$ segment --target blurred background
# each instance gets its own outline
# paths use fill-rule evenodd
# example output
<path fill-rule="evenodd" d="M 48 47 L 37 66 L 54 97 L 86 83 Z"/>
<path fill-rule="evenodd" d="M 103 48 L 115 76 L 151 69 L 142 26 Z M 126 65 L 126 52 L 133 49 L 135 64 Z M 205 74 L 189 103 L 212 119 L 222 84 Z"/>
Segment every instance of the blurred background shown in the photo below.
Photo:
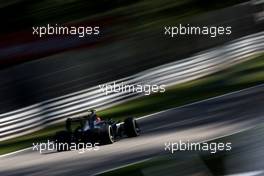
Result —
<path fill-rule="evenodd" d="M 110 81 L 119 79 L 136 73 L 140 71 L 173 61 L 183 59 L 195 53 L 262 30 L 263 23 L 257 22 L 255 18 L 258 8 L 249 1 L 243 0 L 220 1 L 216 0 L 211 1 L 203 0 L 181 0 L 177 1 L 169 0 L 164 1 L 158 0 L 150 1 L 146 0 L 136 1 L 125 0 L 88 2 L 83 0 L 52 1 L 48 0 L 38 1 L 17 1 L 1 2 L 0 18 L 2 22 L 1 29 L 0 75 L 1 79 L 0 112 L 3 113 L 56 97 L 81 90 Z M 43 26 L 47 24 L 76 25 L 99 25 L 102 33 L 99 37 L 79 38 L 75 36 L 49 36 L 41 38 L 32 35 L 32 26 Z M 163 36 L 165 26 L 175 26 L 180 23 L 207 26 L 232 26 L 232 35 L 219 37 L 215 39 L 208 36 L 182 36 L 171 39 Z"/>
<path fill-rule="evenodd" d="M 134 116 L 138 117 L 186 104 L 264 84 L 264 57 L 263 53 L 264 35 L 264 3 L 260 0 L 135 0 L 99 0 L 95 1 L 77 0 L 13 0 L 5 1 L 1 0 L 0 5 L 0 114 L 0 138 L 1 154 L 10 152 L 30 146 L 33 141 L 46 139 L 59 129 L 63 129 L 63 119 L 91 108 L 99 109 L 99 115 L 106 118 L 122 119 L 127 116 Z M 166 90 L 165 94 L 153 94 L 147 97 L 140 94 L 113 94 L 106 96 L 98 90 L 98 85 L 114 81 L 130 83 L 166 84 Z M 45 26 L 48 24 L 70 26 L 100 26 L 100 35 L 81 38 L 77 36 L 45 36 L 40 38 L 32 34 L 32 26 Z M 180 24 L 188 24 L 195 26 L 232 26 L 232 34 L 215 37 L 196 35 L 180 36 L 170 38 L 164 35 L 164 26 L 176 26 Z M 232 99 L 225 104 L 226 110 L 218 117 L 225 121 L 234 119 L 237 112 L 241 112 L 244 119 L 259 119 L 258 123 L 263 122 L 263 112 L 259 109 L 263 104 L 263 93 L 259 87 L 257 92 L 247 99 L 247 103 L 256 108 L 256 112 L 240 111 L 239 106 L 236 112 L 230 112 L 230 118 L 222 118 L 233 106 L 228 106 Z M 262 133 L 255 129 L 254 134 L 263 137 Z M 244 103 L 242 99 L 237 99 L 236 104 Z M 216 174 L 221 172 L 218 170 L 210 174 Z M 199 171 L 198 175 L 207 175 Z M 211 106 L 207 105 L 209 111 Z M 259 99 L 255 100 L 256 95 Z"/>

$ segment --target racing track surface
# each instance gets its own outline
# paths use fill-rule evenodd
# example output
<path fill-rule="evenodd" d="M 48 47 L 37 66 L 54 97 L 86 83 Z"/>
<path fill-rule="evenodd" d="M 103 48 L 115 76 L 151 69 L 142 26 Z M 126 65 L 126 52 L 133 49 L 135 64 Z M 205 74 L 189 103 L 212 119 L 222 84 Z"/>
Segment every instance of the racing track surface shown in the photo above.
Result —
<path fill-rule="evenodd" d="M 181 107 L 161 112 L 139 119 L 139 123 L 142 129 L 142 136 L 135 138 L 124 139 L 111 145 L 101 146 L 99 151 L 90 151 L 80 154 L 76 151 L 62 152 L 59 153 L 55 152 L 40 154 L 36 151 L 28 150 L 18 154 L 0 158 L 0 175 L 4 176 L 37 175 L 35 176 L 54 175 L 93 175 L 110 169 L 158 155 L 167 154 L 167 151 L 164 151 L 164 142 L 172 142 L 180 139 L 183 140 L 197 141 L 206 140 L 237 132 L 257 124 L 263 122 L 264 106 L 264 84 L 258 86 L 234 93 Z M 264 165 L 260 163 L 260 169 Z"/>

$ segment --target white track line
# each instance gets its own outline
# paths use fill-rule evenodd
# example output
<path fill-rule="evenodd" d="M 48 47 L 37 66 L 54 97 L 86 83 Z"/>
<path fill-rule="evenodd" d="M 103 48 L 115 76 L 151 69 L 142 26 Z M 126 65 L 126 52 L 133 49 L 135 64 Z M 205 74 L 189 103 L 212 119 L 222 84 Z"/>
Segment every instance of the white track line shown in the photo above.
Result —
<path fill-rule="evenodd" d="M 188 107 L 192 105 L 194 105 L 205 102 L 216 99 L 223 97 L 224 97 L 240 93 L 241 92 L 246 91 L 257 88 L 263 86 L 264 86 L 264 84 L 261 84 L 251 87 L 235 91 L 220 95 L 219 96 L 213 97 L 206 99 L 202 100 L 187 104 L 181 106 L 175 107 L 168 109 L 157 112 L 150 114 L 137 118 L 137 120 L 143 119 L 151 116 L 159 114 L 165 112 L 172 110 Z"/>
<path fill-rule="evenodd" d="M 263 169 L 262 171 L 255 171 L 240 173 L 236 174 L 226 175 L 227 176 L 260 176 L 264 174 L 264 173 Z"/>
<path fill-rule="evenodd" d="M 32 148 L 33 147 L 29 147 L 27 148 L 26 148 L 12 152 L 6 154 L 0 155 L 0 159 L 1 158 L 13 155 L 26 151 Z"/>

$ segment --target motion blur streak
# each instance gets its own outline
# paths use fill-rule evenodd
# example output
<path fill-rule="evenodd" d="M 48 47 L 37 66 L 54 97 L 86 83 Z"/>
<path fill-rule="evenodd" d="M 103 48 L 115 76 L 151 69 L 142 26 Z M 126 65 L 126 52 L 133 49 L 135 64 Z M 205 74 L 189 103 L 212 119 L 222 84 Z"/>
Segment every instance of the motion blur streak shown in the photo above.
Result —
<path fill-rule="evenodd" d="M 169 86 L 197 79 L 216 72 L 249 59 L 253 56 L 262 52 L 264 47 L 264 32 L 261 32 L 238 39 L 226 45 L 203 52 L 197 54 L 192 57 L 182 60 L 163 65 L 150 69 L 146 70 L 134 75 L 115 81 L 117 83 L 123 82 L 127 84 L 142 84 L 159 85 L 163 84 Z M 0 141 L 26 134 L 43 128 L 47 125 L 72 115 L 86 111 L 87 109 L 94 108 L 102 109 L 131 99 L 139 96 L 143 96 L 143 94 L 131 93 L 115 93 L 105 96 L 104 92 L 100 92 L 99 86 L 96 86 L 91 88 L 53 99 L 35 104 L 31 106 L 6 113 L 0 114 Z"/>
<path fill-rule="evenodd" d="M 37 152 L 31 150 L 15 155 L 2 158 L 0 162 L 1 166 L 0 175 L 10 176 L 27 175 L 72 175 L 82 176 L 83 175 L 92 175 L 112 168 L 155 156 L 165 154 L 164 147 L 164 142 L 181 140 L 185 141 L 189 140 L 194 142 L 203 141 L 238 132 L 252 127 L 263 122 L 263 115 L 264 111 L 263 107 L 264 101 L 264 84 L 257 87 L 205 101 L 180 108 L 176 108 L 153 115 L 139 120 L 139 123 L 142 128 L 142 135 L 138 138 L 125 139 L 113 144 L 100 147 L 100 152 L 94 152 L 79 154 L 74 151 L 70 152 L 48 153 L 41 155 Z M 234 154 L 228 155 L 225 170 L 229 173 L 241 173 L 256 170 L 262 170 L 264 162 L 260 162 L 263 157 L 263 135 L 257 133 L 253 133 L 237 139 L 233 143 Z M 194 171 L 189 169 L 183 169 L 182 164 L 189 158 L 192 162 L 194 158 L 190 157 L 181 160 L 181 155 L 179 155 L 175 175 L 180 175 L 184 171 L 189 172 Z M 241 147 L 238 151 L 248 151 L 252 154 L 247 156 L 248 152 L 243 152 L 244 159 L 239 159 L 235 153 L 237 145 Z M 190 168 L 196 168 L 197 163 Z"/>

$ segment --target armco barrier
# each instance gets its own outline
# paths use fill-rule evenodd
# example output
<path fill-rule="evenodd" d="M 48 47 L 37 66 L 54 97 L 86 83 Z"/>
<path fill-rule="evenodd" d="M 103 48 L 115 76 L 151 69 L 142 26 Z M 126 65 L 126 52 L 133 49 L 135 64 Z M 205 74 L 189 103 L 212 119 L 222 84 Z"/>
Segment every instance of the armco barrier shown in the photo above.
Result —
<path fill-rule="evenodd" d="M 228 43 L 226 45 L 214 48 L 197 54 L 192 57 L 163 65 L 143 71 L 137 74 L 115 81 L 116 83 L 133 84 L 138 84 L 142 83 L 147 84 L 163 84 L 167 86 L 178 84 L 200 78 L 244 61 L 250 59 L 250 56 L 263 52 L 264 46 L 264 32 L 253 34 Z M 16 137 L 39 130 L 46 126 L 73 115 L 84 112 L 91 108 L 103 109 L 139 96 L 143 96 L 143 94 L 131 93 L 114 93 L 107 95 L 100 91 L 99 87 L 95 86 L 81 91 L 76 92 L 56 98 L 35 104 L 30 106 L 6 113 L 0 114 L 0 141 Z"/>

